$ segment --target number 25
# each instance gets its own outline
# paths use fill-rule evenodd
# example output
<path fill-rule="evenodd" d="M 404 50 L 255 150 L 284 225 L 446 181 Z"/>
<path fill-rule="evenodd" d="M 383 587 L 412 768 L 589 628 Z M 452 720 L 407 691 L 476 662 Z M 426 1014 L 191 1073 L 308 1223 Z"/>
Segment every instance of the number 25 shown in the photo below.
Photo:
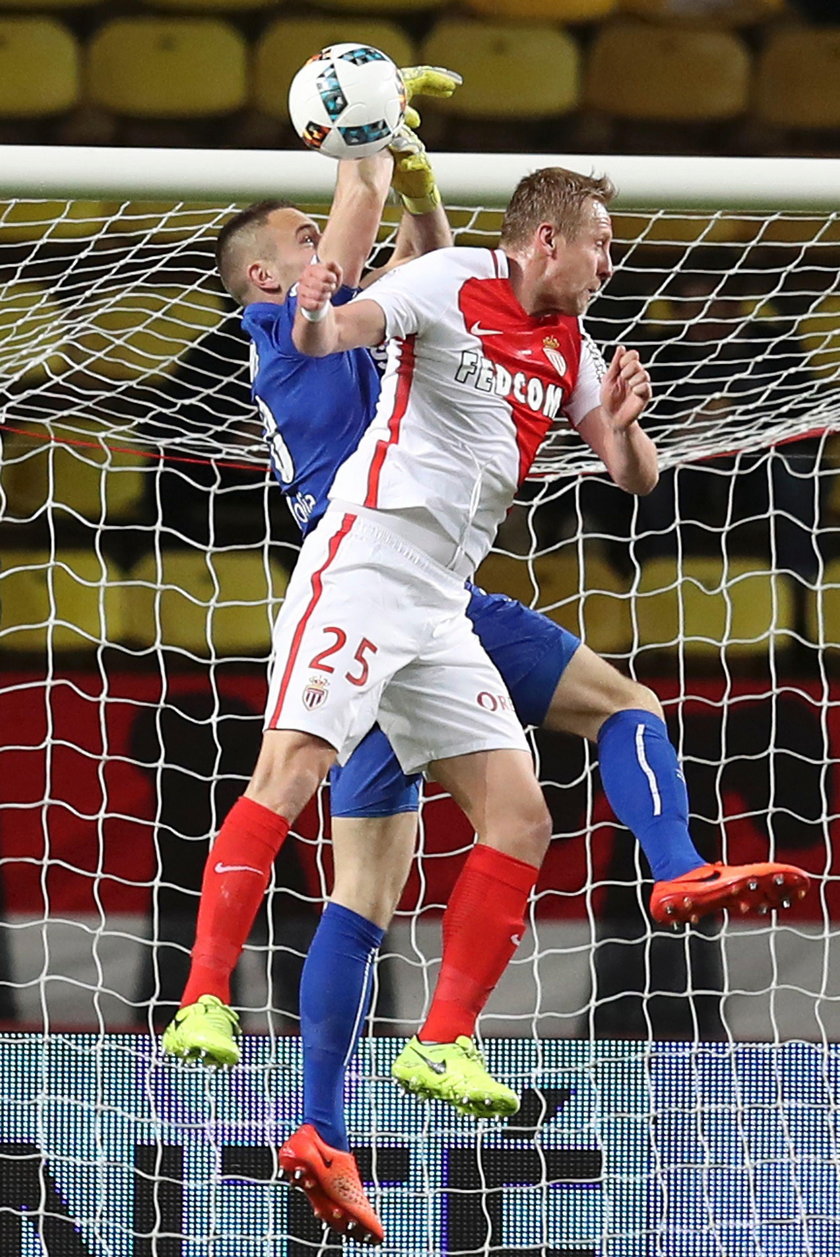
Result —
<path fill-rule="evenodd" d="M 333 626 L 325 627 L 323 631 L 334 636 L 335 640 L 332 645 L 317 653 L 311 661 L 309 666 L 328 672 L 335 672 L 334 666 L 324 661 L 330 656 L 341 650 L 347 642 L 347 635 L 343 629 Z M 350 671 L 345 672 L 345 679 L 352 684 L 360 687 L 367 683 L 369 672 L 369 662 L 365 655 L 377 652 L 378 647 L 367 638 L 362 638 L 353 657 L 360 666 L 359 674 L 355 675 Z"/>

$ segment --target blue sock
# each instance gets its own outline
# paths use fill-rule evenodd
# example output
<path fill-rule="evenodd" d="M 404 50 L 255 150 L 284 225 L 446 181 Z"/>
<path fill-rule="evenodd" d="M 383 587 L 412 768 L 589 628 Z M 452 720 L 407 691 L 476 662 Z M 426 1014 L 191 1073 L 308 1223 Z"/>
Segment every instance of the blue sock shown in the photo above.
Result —
<path fill-rule="evenodd" d="M 362 1032 L 371 1001 L 373 985 L 373 964 L 385 932 L 359 914 L 330 901 L 324 910 L 304 964 L 300 992 L 301 1034 L 303 1045 L 304 1100 L 304 1122 L 312 1124 L 324 1140 L 333 1147 L 344 1150 L 349 1149 L 344 1112 L 344 1087 L 346 1067 Z"/>
<path fill-rule="evenodd" d="M 688 799 L 684 778 L 664 721 L 646 710 L 621 710 L 606 720 L 599 731 L 598 746 L 601 779 L 606 796 L 617 818 L 633 832 L 648 859 L 655 880 L 665 880 L 680 876 L 706 863 L 696 850 L 688 829 Z"/>

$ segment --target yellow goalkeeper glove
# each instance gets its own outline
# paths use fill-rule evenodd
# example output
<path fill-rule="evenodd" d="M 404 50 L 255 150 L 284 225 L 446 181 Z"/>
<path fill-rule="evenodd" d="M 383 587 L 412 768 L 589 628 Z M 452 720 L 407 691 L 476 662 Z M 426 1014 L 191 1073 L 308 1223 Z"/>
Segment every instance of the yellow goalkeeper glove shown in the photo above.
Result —
<path fill-rule="evenodd" d="M 413 129 L 420 125 L 420 116 L 411 104 L 414 98 L 421 95 L 442 98 L 450 97 L 462 81 L 461 75 L 442 67 L 426 66 L 410 66 L 400 70 L 406 89 L 407 106 L 404 124 L 389 146 L 394 159 L 392 186 L 399 196 L 408 212 L 417 215 L 431 212 L 441 204 L 441 198 L 425 147 Z"/>
<path fill-rule="evenodd" d="M 420 215 L 431 212 L 441 204 L 441 197 L 425 147 L 414 131 L 404 124 L 389 145 L 394 161 L 394 167 L 391 183 L 393 188 L 400 197 L 406 210 L 413 215 Z"/>

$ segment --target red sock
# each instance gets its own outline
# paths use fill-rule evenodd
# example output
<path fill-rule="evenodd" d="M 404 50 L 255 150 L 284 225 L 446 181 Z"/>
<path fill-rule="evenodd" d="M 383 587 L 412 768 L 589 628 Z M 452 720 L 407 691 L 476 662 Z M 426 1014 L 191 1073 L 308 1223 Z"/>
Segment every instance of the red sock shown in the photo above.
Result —
<path fill-rule="evenodd" d="M 442 964 L 429 1013 L 418 1037 L 425 1042 L 452 1042 L 460 1035 L 472 1035 L 479 1015 L 515 951 L 525 929 L 524 918 L 528 899 L 536 881 L 538 868 L 483 844 L 477 844 L 471 851 L 457 880 L 443 918 L 443 951 Z"/>
<path fill-rule="evenodd" d="M 288 833 L 289 822 L 260 803 L 242 795 L 229 811 L 210 851 L 204 871 L 190 972 L 180 1007 L 196 1002 L 201 995 L 213 994 L 226 1003 L 230 1003 L 230 978 L 262 901 L 274 861 Z"/>

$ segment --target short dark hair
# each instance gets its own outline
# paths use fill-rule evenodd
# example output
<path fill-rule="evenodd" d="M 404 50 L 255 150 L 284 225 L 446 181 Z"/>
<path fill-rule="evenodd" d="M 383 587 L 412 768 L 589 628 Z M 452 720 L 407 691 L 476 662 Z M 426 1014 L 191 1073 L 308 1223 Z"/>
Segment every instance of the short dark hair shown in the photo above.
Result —
<path fill-rule="evenodd" d="M 247 277 L 241 273 L 236 245 L 247 233 L 264 226 L 270 214 L 279 209 L 296 208 L 291 201 L 280 198 L 263 200 L 252 204 L 237 212 L 223 225 L 216 239 L 215 250 L 216 265 L 224 288 L 234 299 L 241 303 L 247 286 Z"/>
<path fill-rule="evenodd" d="M 546 167 L 537 170 L 521 179 L 511 198 L 504 216 L 500 240 L 502 247 L 518 248 L 525 245 L 541 222 L 551 221 L 562 236 L 573 240 L 581 226 L 586 205 L 592 199 L 608 205 L 616 194 L 616 187 L 607 176 L 585 175 L 559 167 Z"/>

